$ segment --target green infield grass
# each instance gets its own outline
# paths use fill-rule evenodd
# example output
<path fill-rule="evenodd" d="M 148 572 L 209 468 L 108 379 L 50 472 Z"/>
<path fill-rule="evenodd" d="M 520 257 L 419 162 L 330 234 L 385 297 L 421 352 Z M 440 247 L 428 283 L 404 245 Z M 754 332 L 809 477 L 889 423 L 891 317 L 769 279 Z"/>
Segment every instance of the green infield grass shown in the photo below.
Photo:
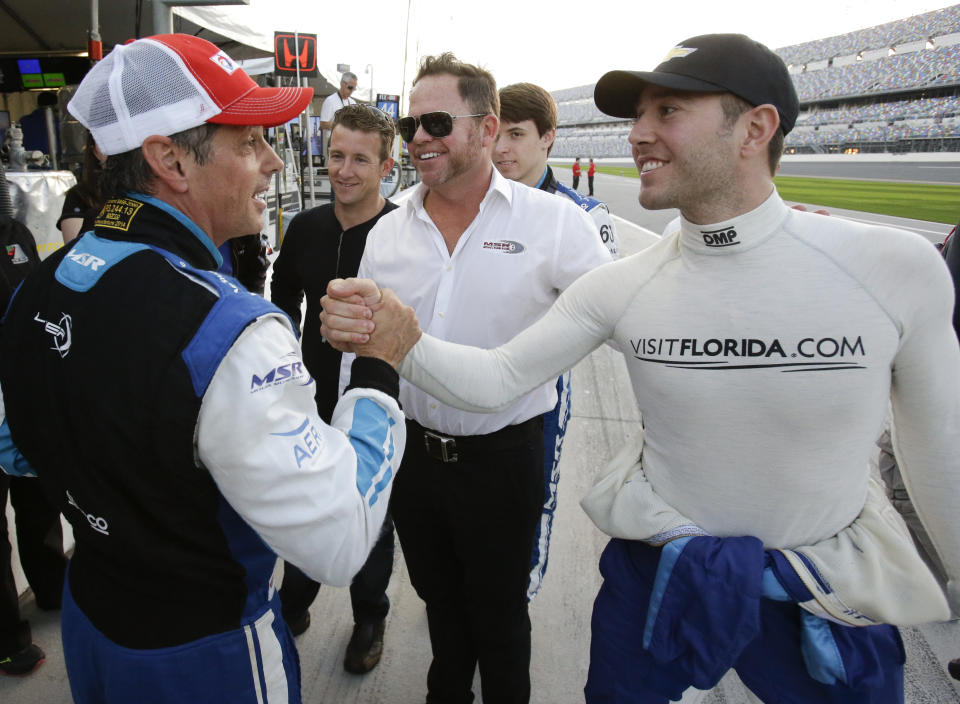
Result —
<path fill-rule="evenodd" d="M 784 200 L 829 207 L 833 207 L 950 224 L 956 223 L 960 214 L 960 185 L 929 184 L 909 182 L 865 181 L 780 176 L 775 179 L 777 188 Z"/>
<path fill-rule="evenodd" d="M 960 185 L 925 184 L 921 183 L 881 181 L 866 181 L 780 176 L 775 179 L 778 190 L 784 200 L 829 208 L 839 208 L 951 224 L 955 224 L 960 216 Z M 625 165 L 619 166 L 598 165 L 598 172 L 607 174 L 637 178 L 638 174 L 635 167 Z M 559 167 L 569 169 L 569 165 Z"/>

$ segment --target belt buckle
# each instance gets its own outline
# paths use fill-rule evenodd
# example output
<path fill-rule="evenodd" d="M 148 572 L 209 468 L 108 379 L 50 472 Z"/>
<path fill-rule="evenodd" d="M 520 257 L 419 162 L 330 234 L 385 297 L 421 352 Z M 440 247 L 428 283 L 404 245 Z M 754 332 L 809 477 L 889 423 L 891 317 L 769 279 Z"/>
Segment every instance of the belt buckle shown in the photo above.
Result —
<path fill-rule="evenodd" d="M 443 436 L 428 430 L 424 430 L 424 438 L 426 450 L 429 455 L 446 463 L 458 462 L 458 456 L 455 439 Z"/>

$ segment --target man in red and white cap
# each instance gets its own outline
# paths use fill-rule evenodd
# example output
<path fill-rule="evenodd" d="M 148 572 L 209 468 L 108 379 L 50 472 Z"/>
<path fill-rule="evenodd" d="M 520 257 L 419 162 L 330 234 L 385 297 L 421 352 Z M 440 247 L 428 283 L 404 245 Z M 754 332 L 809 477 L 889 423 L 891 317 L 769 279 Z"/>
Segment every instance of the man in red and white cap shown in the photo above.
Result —
<path fill-rule="evenodd" d="M 259 229 L 269 180 L 283 164 L 264 139 L 263 127 L 283 123 L 299 113 L 311 98 L 310 88 L 260 88 L 226 54 L 204 39 L 164 34 L 119 46 L 86 76 L 68 107 L 108 156 L 102 188 L 107 201 L 91 230 L 48 259 L 14 296 L 0 341 L 6 418 L 0 413 L 0 465 L 14 475 L 36 474 L 72 524 L 77 544 L 63 598 L 63 646 L 74 702 L 300 702 L 299 664 L 292 636 L 282 619 L 273 576 L 278 554 L 327 584 L 348 585 L 378 537 L 405 442 L 405 423 L 397 403 L 398 379 L 394 367 L 417 335 L 415 326 L 354 364 L 351 385 L 327 425 L 317 416 L 313 385 L 289 320 L 279 309 L 216 271 L 222 242 Z M 386 308 L 403 309 L 389 291 L 376 294 Z"/>

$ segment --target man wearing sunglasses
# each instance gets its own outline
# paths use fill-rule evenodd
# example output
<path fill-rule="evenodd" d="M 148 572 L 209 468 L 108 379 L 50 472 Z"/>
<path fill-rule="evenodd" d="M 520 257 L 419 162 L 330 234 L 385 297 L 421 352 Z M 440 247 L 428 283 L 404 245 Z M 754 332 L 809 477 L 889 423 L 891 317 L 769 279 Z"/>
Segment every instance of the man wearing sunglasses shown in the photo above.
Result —
<path fill-rule="evenodd" d="M 411 92 L 409 116 L 400 119 L 397 126 L 423 182 L 405 205 L 381 218 L 369 235 L 358 275 L 382 282 L 414 308 L 425 329 L 443 338 L 493 348 L 540 317 L 561 292 L 583 273 L 611 260 L 589 216 L 570 202 L 504 178 L 493 167 L 491 156 L 498 132 L 499 104 L 495 81 L 488 72 L 445 54 L 423 60 Z M 391 508 L 413 586 L 426 604 L 433 656 L 428 676 L 428 703 L 466 704 L 474 699 L 470 687 L 479 664 L 484 702 L 523 704 L 529 700 L 530 623 L 526 595 L 534 537 L 544 500 L 543 455 L 543 415 L 557 403 L 556 378 L 493 415 L 467 413 L 450 407 L 411 386 L 403 386 L 400 399 L 408 419 L 408 453 L 398 473 Z"/>
<path fill-rule="evenodd" d="M 331 136 L 334 114 L 345 106 L 354 104 L 358 102 L 352 97 L 357 87 L 358 79 L 354 73 L 346 72 L 342 74 L 339 89 L 324 100 L 321 106 L 319 126 L 322 131 L 321 146 L 325 160 L 327 156 L 328 143 Z"/>

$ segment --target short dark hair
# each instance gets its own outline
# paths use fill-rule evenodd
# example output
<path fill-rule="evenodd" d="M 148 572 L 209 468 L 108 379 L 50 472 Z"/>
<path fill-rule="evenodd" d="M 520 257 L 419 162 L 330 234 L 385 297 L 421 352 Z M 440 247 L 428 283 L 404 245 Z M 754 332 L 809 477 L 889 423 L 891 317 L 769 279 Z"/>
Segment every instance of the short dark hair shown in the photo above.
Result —
<path fill-rule="evenodd" d="M 380 140 L 379 159 L 381 163 L 390 157 L 391 152 L 396 132 L 395 124 L 392 118 L 380 109 L 364 104 L 358 103 L 345 106 L 336 112 L 333 119 L 331 130 L 341 125 L 348 129 L 368 133 L 378 133 Z"/>
<path fill-rule="evenodd" d="M 138 192 L 150 195 L 154 192 L 155 175 L 143 155 L 140 148 L 107 157 L 100 183 L 102 198 L 107 199 L 121 196 L 128 192 Z M 210 123 L 206 123 L 168 136 L 182 150 L 191 152 L 196 164 L 203 165 L 209 157 L 213 137 L 220 125 Z"/>
<path fill-rule="evenodd" d="M 500 116 L 503 121 L 514 123 L 531 120 L 536 124 L 540 137 L 549 130 L 557 127 L 558 118 L 556 105 L 551 95 L 543 88 L 531 83 L 515 83 L 499 90 L 500 108 Z"/>
<path fill-rule="evenodd" d="M 721 105 L 724 115 L 725 127 L 732 128 L 737 119 L 743 114 L 754 107 L 750 103 L 731 93 L 722 93 L 721 98 Z M 784 147 L 784 133 L 782 128 L 778 128 L 768 143 L 768 164 L 772 175 L 776 175 Z"/>
<path fill-rule="evenodd" d="M 531 83 L 517 83 L 504 87 L 499 91 L 501 120 L 505 122 L 516 123 L 531 119 L 537 127 L 538 135 L 542 137 L 546 132 L 557 127 L 558 117 L 556 104 L 550 93 L 541 87 Z M 548 154 L 552 150 L 553 144 L 548 148 Z"/>
<path fill-rule="evenodd" d="M 427 56 L 422 59 L 418 72 L 413 82 L 414 87 L 422 78 L 430 76 L 448 74 L 457 78 L 458 92 L 474 113 L 492 114 L 499 117 L 500 111 L 499 99 L 495 80 L 490 72 L 480 67 L 460 61 L 452 52 L 446 52 L 437 56 Z"/>

